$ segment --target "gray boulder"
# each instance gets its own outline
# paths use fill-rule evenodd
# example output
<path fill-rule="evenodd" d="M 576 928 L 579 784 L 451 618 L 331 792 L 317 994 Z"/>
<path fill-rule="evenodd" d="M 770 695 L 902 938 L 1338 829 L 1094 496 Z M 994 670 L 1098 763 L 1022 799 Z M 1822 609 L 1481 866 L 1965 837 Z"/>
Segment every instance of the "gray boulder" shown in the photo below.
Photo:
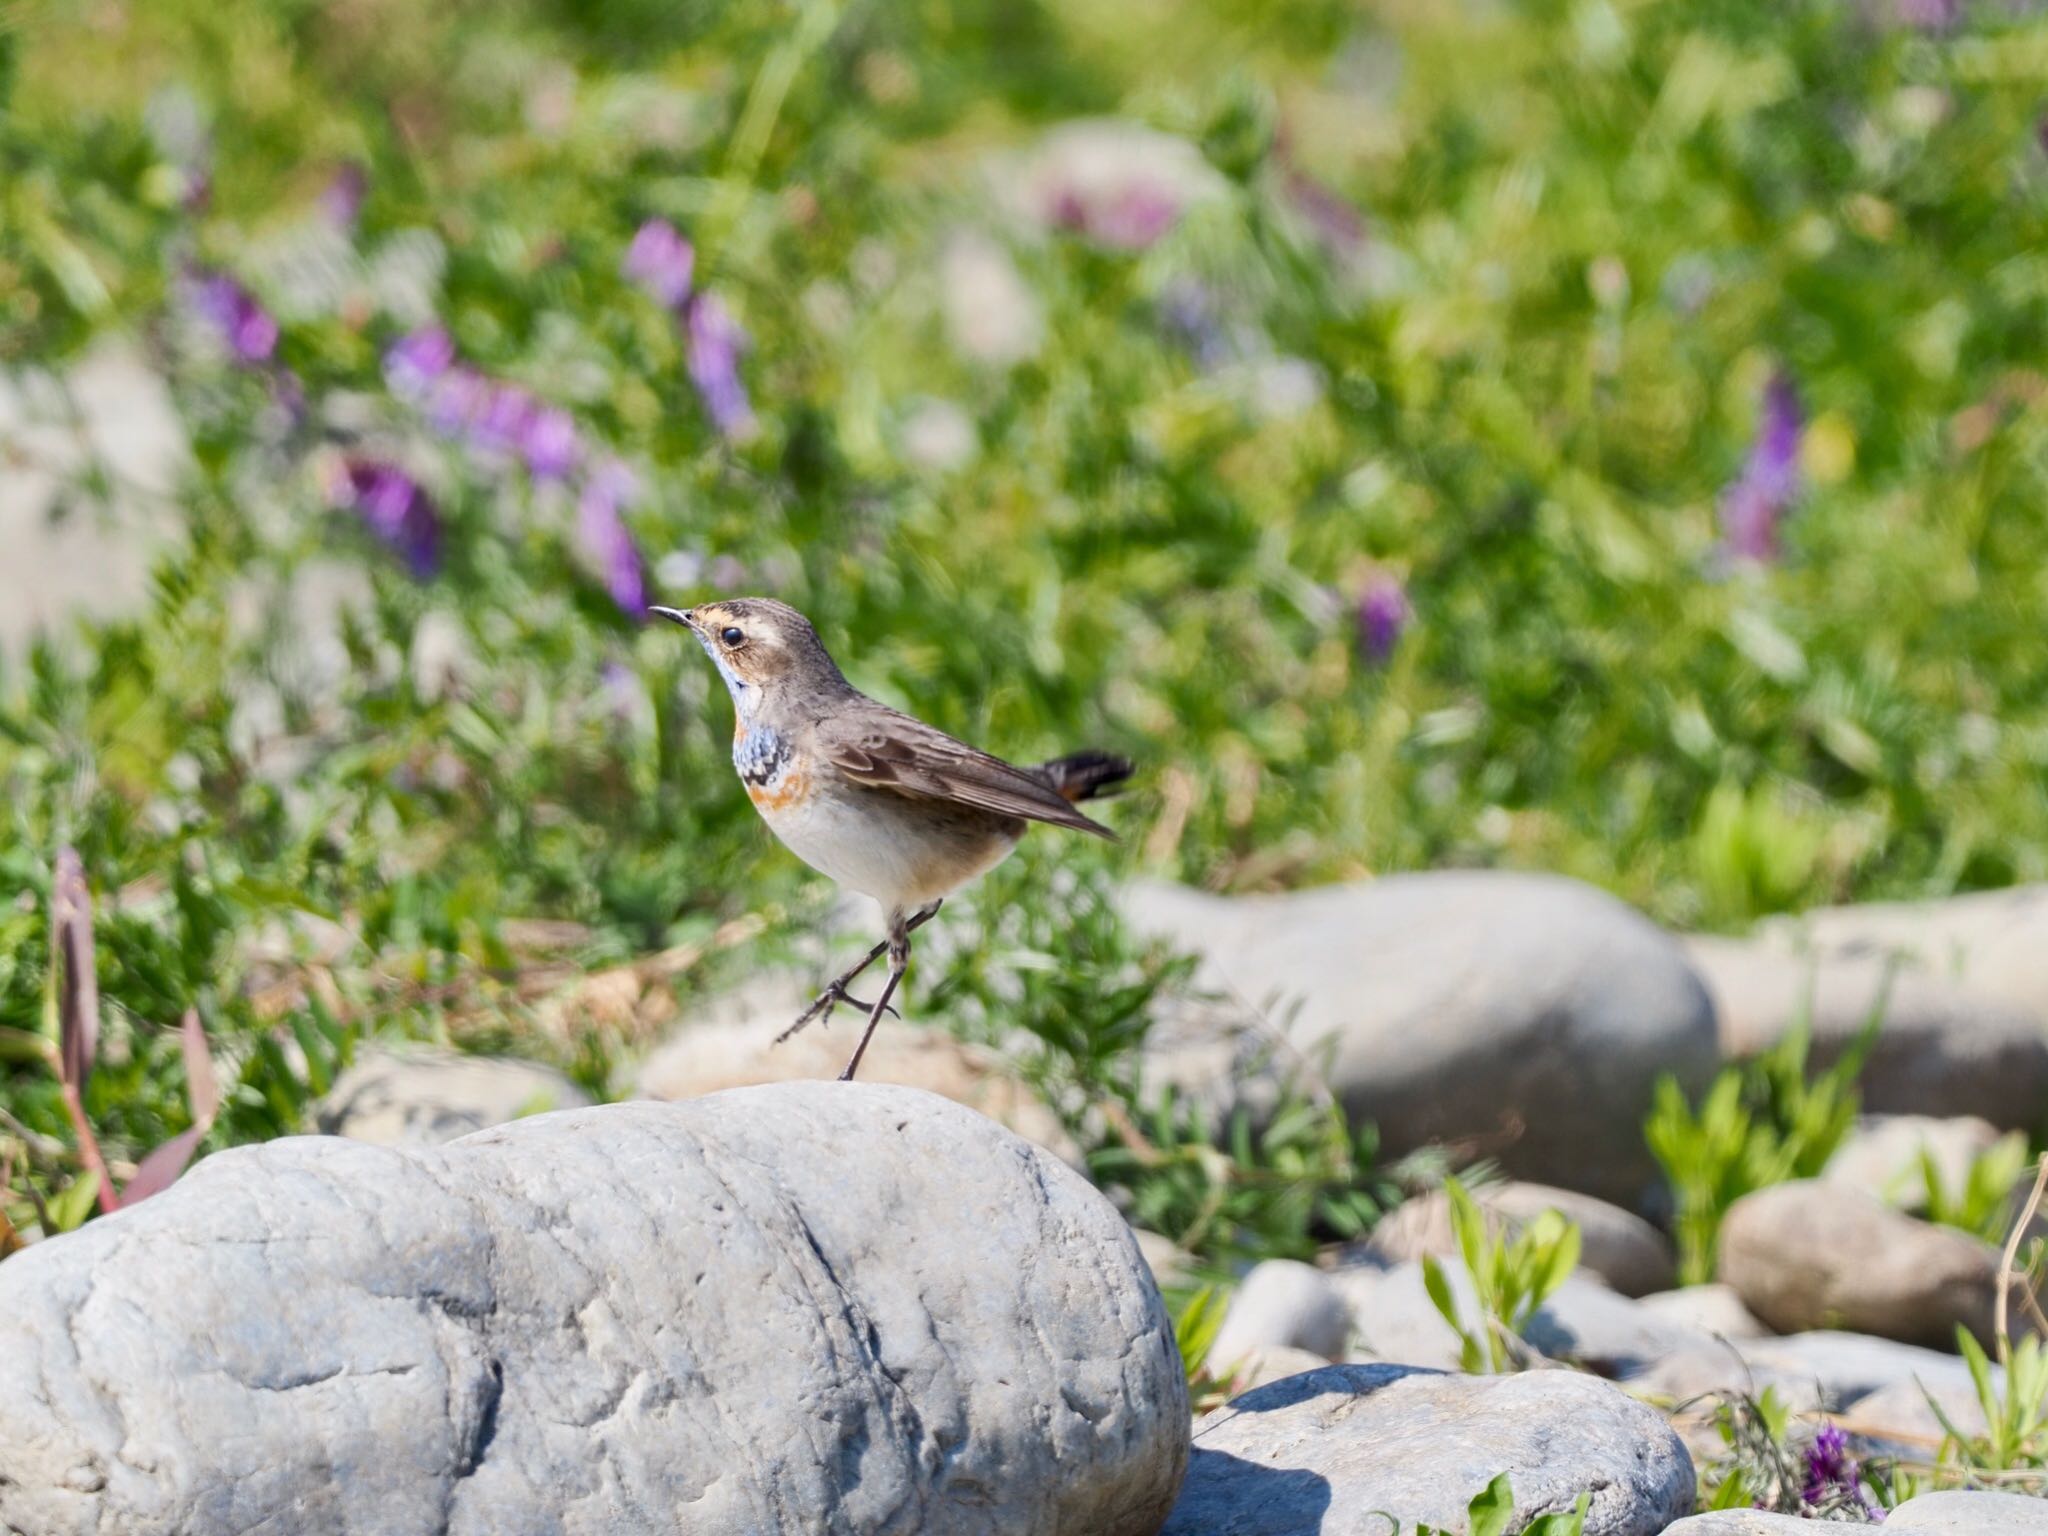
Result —
<path fill-rule="evenodd" d="M 1829 1522 L 1811 1521 L 1795 1516 L 1758 1510 L 1728 1510 L 1710 1512 L 1688 1517 L 1669 1526 L 1662 1536 L 1824 1536 L 1829 1529 Z"/>
<path fill-rule="evenodd" d="M 1055 1160 L 972 1112 L 918 1091 L 875 1085 L 785 1084 L 672 1105 L 618 1105 L 526 1119 L 437 1149 L 395 1150 L 330 1139 L 285 1140 L 210 1157 L 165 1194 L 0 1263 L 0 1528 L 56 1536 L 225 1536 L 254 1530 L 552 1536 L 692 1532 L 1153 1532 L 1174 1498 L 1188 1452 L 1188 1405 L 1170 1323 L 1126 1224 L 1104 1198 Z"/>
<path fill-rule="evenodd" d="M 538 1113 L 588 1106 L 590 1099 L 573 1081 L 551 1068 L 523 1060 L 470 1055 L 427 1046 L 364 1049 L 314 1108 L 314 1123 L 321 1132 L 387 1146 L 433 1146 L 493 1126 Z"/>
<path fill-rule="evenodd" d="M 2004 1128 L 2029 1128 L 2048 1089 L 2048 1037 L 2042 1030 L 2045 1014 L 1938 974 L 1896 969 L 1883 959 L 1856 954 L 1800 955 L 1772 943 L 1694 938 L 1686 949 L 1713 996 L 1725 1055 L 1746 1060 L 1773 1045 L 1798 1018 L 1811 1016 L 1814 1066 L 1830 1065 L 1860 1032 L 1880 1002 L 1884 1010 L 1880 1034 L 1859 1078 L 1863 1105 L 1871 1111 L 1939 1116 L 1976 1115 Z"/>
<path fill-rule="evenodd" d="M 1720 1232 L 1718 1277 L 1733 1287 L 1756 1317 L 1783 1333 L 1833 1327 L 1936 1347 L 1952 1346 L 1959 1323 L 1984 1340 L 1990 1335 L 1997 1284 L 1998 1251 L 1968 1234 L 1916 1220 L 1849 1186 L 1813 1181 L 1795 1181 L 1755 1191 L 1731 1205 Z"/>
<path fill-rule="evenodd" d="M 1602 1382 L 1567 1371 L 1467 1377 L 1387 1365 L 1332 1366 L 1259 1388 L 1206 1415 L 1197 1426 L 1186 1483 L 1161 1536 L 1308 1536 L 1377 1530 L 1375 1516 L 1406 1530 L 1421 1522 L 1462 1530 L 1467 1503 L 1499 1473 L 1508 1473 L 1515 1497 L 1514 1532 L 1545 1511 L 1569 1509 L 1582 1492 L 1593 1495 L 1586 1536 L 1654 1536 L 1694 1505 L 1694 1472 L 1682 1445 L 1657 1413 Z"/>
<path fill-rule="evenodd" d="M 1135 927 L 1201 955 L 1199 983 L 1234 999 L 1236 1014 L 1262 1021 L 1242 1042 L 1245 1057 L 1278 1045 L 1288 1059 L 1316 1063 L 1351 1115 L 1375 1122 L 1390 1154 L 1448 1140 L 1480 1145 L 1514 1176 L 1590 1193 L 1634 1209 L 1652 1197 L 1659 1183 L 1640 1130 L 1656 1078 L 1673 1072 L 1687 1092 L 1700 1091 L 1720 1062 L 1711 1003 L 1677 943 L 1638 913 L 1590 886 L 1554 876 L 1489 872 L 1431 872 L 1283 895 L 1227 898 L 1145 881 L 1128 889 L 1124 909 Z M 1154 1054 L 1153 1074 L 1214 1095 L 1219 1054 L 1196 1033 L 1176 1050 Z"/>
<path fill-rule="evenodd" d="M 1936 1532 L 1962 1536 L 2048 1536 L 2048 1499 L 1994 1491 L 1958 1490 L 1924 1494 L 1900 1504 L 1885 1520 L 1886 1531 Z"/>
<path fill-rule="evenodd" d="M 1637 1215 L 1589 1195 L 1536 1183 L 1508 1181 L 1473 1189 L 1474 1201 L 1513 1232 L 1547 1210 L 1557 1210 L 1580 1228 L 1581 1266 L 1624 1295 L 1639 1296 L 1671 1286 L 1676 1275 L 1669 1242 L 1652 1226 Z M 1363 1246 L 1366 1257 L 1391 1265 L 1430 1254 L 1447 1257 L 1458 1252 L 1451 1222 L 1448 1196 L 1439 1190 L 1409 1199 L 1376 1225 Z"/>
<path fill-rule="evenodd" d="M 1878 1452 L 1929 1462 L 1935 1460 L 1946 1435 L 1942 1414 L 1965 1435 L 1986 1435 L 1990 1428 L 1974 1388 L 1965 1382 L 1945 1381 L 1930 1385 L 1914 1380 L 1893 1383 L 1857 1400 L 1839 1420 L 1841 1427 Z"/>

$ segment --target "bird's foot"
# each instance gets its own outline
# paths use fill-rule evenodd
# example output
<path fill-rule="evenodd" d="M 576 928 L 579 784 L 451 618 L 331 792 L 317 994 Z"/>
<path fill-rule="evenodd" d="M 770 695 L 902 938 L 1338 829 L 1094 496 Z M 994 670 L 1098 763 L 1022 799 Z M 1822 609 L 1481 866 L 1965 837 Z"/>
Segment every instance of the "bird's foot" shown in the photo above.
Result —
<path fill-rule="evenodd" d="M 829 1017 L 832 1008 L 842 1004 L 853 1007 L 865 1013 L 873 1013 L 873 1005 L 859 999 L 848 992 L 846 978 L 840 978 L 829 984 L 792 1024 L 776 1037 L 774 1043 L 780 1045 L 816 1020 Z M 894 1006 L 884 1003 L 884 1011 L 901 1018 Z"/>

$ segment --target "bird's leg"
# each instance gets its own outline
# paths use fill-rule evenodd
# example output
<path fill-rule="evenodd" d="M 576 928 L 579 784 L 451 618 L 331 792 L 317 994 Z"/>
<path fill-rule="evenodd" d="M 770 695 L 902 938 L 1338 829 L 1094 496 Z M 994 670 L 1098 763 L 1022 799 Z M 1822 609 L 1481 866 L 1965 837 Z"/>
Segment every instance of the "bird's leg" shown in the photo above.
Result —
<path fill-rule="evenodd" d="M 780 1044 L 820 1017 L 828 1014 L 836 1004 L 844 1003 L 867 1011 L 873 1006 L 851 996 L 845 988 L 888 950 L 890 941 L 886 939 L 872 947 L 866 955 L 828 984 L 796 1020 L 776 1038 L 774 1043 Z M 903 927 L 906 934 L 929 920 L 943 904 L 943 898 L 930 903 L 912 916 Z"/>
<path fill-rule="evenodd" d="M 892 914 L 892 929 L 886 945 L 889 956 L 889 972 L 880 996 L 871 1010 L 860 1040 L 840 1076 L 839 1081 L 852 1081 L 864 1053 L 884 1012 L 888 1010 L 889 1001 L 907 970 L 910 950 L 909 931 L 914 924 L 904 923 L 898 915 Z M 923 912 L 925 917 L 937 909 L 935 904 Z"/>

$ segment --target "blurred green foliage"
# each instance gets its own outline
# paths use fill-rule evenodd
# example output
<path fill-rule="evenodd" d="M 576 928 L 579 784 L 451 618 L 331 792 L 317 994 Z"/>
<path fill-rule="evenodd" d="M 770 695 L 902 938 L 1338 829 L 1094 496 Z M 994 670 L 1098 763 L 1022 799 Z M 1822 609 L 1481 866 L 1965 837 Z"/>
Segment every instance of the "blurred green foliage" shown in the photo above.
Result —
<path fill-rule="evenodd" d="M 1672 1218 L 1681 1284 L 1703 1284 L 1715 1279 L 1720 1228 L 1729 1208 L 1745 1194 L 1779 1183 L 1818 1176 L 1855 1123 L 1861 1100 L 1855 1084 L 1880 1028 L 1884 1004 L 1882 998 L 1865 1027 L 1829 1067 L 1809 1078 L 1810 1020 L 1802 1017 L 1770 1048 L 1752 1060 L 1723 1068 L 1694 1110 L 1673 1075 L 1659 1078 L 1645 1127 L 1646 1143 L 1664 1172 L 1675 1203 Z"/>
<path fill-rule="evenodd" d="M 576 547 L 572 501 L 439 440 L 386 393 L 380 358 L 404 331 L 438 316 L 474 365 L 572 410 L 588 446 L 631 463 L 644 491 L 626 514 L 661 596 L 768 590 L 809 611 L 858 684 L 1010 757 L 1102 743 L 1142 762 L 1121 863 L 1235 890 L 1439 864 L 1542 866 L 1597 880 L 1673 923 L 1721 926 L 1828 899 L 1964 889 L 2048 876 L 2048 699 L 2041 646 L 2048 168 L 2036 135 L 2048 17 L 1986 4 L 1948 31 L 1902 26 L 1880 0 L 1607 0 L 1022 2 L 404 5 L 395 0 L 32 0 L 0 12 L 0 365 L 10 381 L 59 389 L 87 350 L 117 339 L 166 373 L 193 448 L 151 601 L 0 672 L 0 873 L 0 1030 L 42 1034 L 48 858 L 75 841 L 99 897 L 108 1047 L 89 1105 L 113 1148 L 151 1146 L 180 1125 L 174 1020 L 200 1006 L 232 1080 L 217 1139 L 287 1130 L 349 1047 L 343 1019 L 413 1034 L 511 1034 L 605 1085 L 612 1042 L 545 1039 L 522 1009 L 510 919 L 573 920 L 582 967 L 700 941 L 745 910 L 771 918 L 765 938 L 687 973 L 684 991 L 770 959 L 821 894 L 759 826 L 726 768 L 727 709 L 700 657 L 620 615 Z M 1146 240 L 1106 241 L 1023 211 L 1058 125 L 1113 114 L 1193 145 L 1204 191 Z M 752 338 L 741 364 L 760 430 L 736 443 L 711 430 L 690 386 L 678 325 L 618 272 L 634 229 L 669 218 Z M 1717 549 L 1716 499 L 1749 452 L 1763 381 L 1782 367 L 1804 403 L 1800 491 L 1776 565 L 1731 564 Z M 322 492 L 322 453 L 371 442 L 417 471 L 445 522 L 441 572 L 417 582 Z M 199 342 L 180 287 L 190 264 L 233 272 L 281 322 L 276 358 L 305 388 L 295 416 L 269 370 L 230 367 Z M 1414 620 L 1384 653 L 1361 646 L 1354 605 L 1391 579 Z M 54 1132 L 51 1089 L 31 1050 L 0 1081 L 13 1113 Z M 1143 1011 L 1120 1003 L 1100 1033 L 1062 1046 L 1091 1087 Z M 337 235 L 319 201 L 340 166 L 367 172 L 361 218 Z M 100 464 L 66 498 L 73 517 L 132 500 Z M 1023 1001 L 1050 1030 L 1068 1002 L 1039 979 Z"/>

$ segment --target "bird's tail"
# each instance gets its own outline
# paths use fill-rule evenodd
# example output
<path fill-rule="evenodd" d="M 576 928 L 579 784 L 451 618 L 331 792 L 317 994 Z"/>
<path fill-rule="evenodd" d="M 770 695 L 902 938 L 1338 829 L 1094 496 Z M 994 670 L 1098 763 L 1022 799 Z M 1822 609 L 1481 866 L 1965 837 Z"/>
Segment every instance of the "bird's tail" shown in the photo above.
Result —
<path fill-rule="evenodd" d="M 1127 759 L 1098 750 L 1087 750 L 1049 761 L 1039 766 L 1037 772 L 1054 790 L 1070 803 L 1077 803 L 1109 794 L 1133 775 L 1134 765 Z"/>

